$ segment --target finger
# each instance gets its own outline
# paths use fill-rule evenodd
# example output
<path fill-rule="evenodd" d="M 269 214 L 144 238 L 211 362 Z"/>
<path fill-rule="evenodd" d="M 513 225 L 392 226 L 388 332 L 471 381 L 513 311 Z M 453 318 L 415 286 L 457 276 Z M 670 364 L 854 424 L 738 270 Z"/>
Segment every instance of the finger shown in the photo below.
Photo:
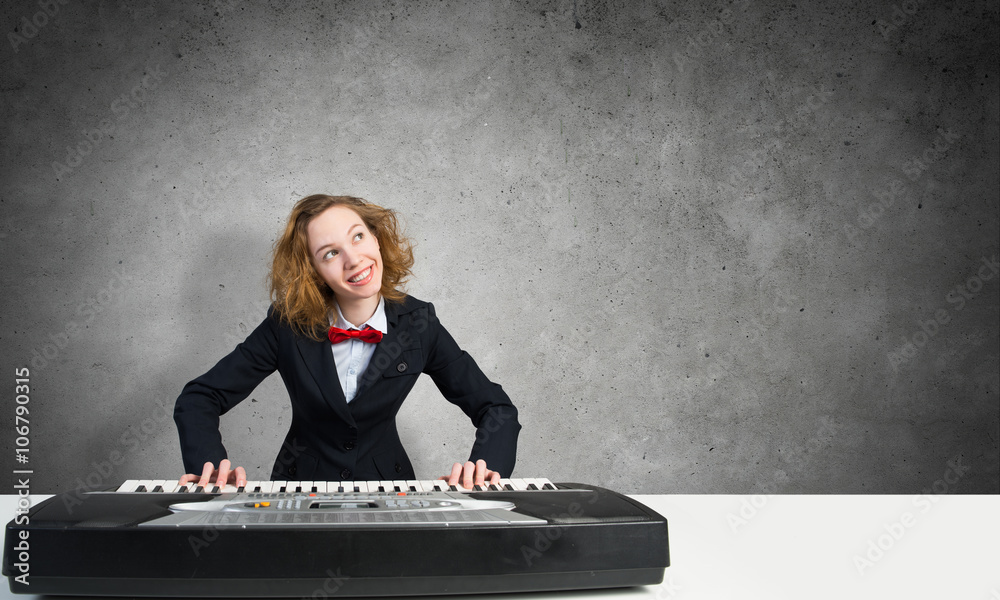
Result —
<path fill-rule="evenodd" d="M 462 472 L 462 485 L 467 489 L 471 489 L 473 485 L 473 481 L 475 466 L 471 461 L 467 461 L 464 465 Z"/>
<path fill-rule="evenodd" d="M 237 467 L 235 471 L 236 481 L 236 487 L 245 487 L 247 483 L 247 475 L 244 467 Z"/>
<path fill-rule="evenodd" d="M 231 468 L 231 461 L 224 459 L 220 462 L 215 485 L 221 488 L 227 484 Z"/>
<path fill-rule="evenodd" d="M 498 485 L 500 480 L 500 474 L 495 471 L 489 471 L 488 476 L 490 486 L 491 485 Z"/>
<path fill-rule="evenodd" d="M 184 485 L 188 483 L 188 482 L 192 482 L 198 480 L 200 476 L 193 474 L 186 474 L 181 476 L 178 482 L 178 485 Z"/>
<path fill-rule="evenodd" d="M 474 485 L 484 486 L 486 474 L 488 470 L 485 460 L 480 459 L 475 462 L 474 479 Z"/>
<path fill-rule="evenodd" d="M 203 468 L 203 471 L 198 483 L 199 486 L 203 487 L 207 487 L 215 470 L 214 464 L 210 462 L 206 462 Z"/>
<path fill-rule="evenodd" d="M 448 485 L 458 485 L 461 477 L 463 465 L 457 462 L 453 464 L 450 476 L 447 479 Z"/>

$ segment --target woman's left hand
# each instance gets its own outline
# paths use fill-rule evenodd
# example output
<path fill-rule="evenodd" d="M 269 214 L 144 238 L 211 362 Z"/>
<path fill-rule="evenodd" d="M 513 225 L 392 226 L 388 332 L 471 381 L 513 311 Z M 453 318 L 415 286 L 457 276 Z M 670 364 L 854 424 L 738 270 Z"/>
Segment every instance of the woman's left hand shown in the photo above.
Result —
<path fill-rule="evenodd" d="M 462 485 L 465 489 L 470 489 L 474 486 L 484 486 L 498 484 L 501 477 L 499 473 L 488 469 L 485 460 L 479 459 L 475 464 L 470 461 L 463 463 L 456 462 L 453 466 L 450 475 L 440 477 L 439 480 L 444 480 L 450 485 Z"/>

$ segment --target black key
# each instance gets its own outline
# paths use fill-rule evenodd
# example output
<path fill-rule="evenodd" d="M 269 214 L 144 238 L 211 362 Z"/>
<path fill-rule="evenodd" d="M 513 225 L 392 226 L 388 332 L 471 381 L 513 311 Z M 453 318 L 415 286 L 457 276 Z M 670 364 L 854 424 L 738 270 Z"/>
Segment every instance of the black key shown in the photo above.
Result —
<path fill-rule="evenodd" d="M 535 484 L 532 483 L 527 486 L 528 491 L 529 490 L 538 490 L 538 489 Z"/>
<path fill-rule="evenodd" d="M 456 486 L 454 485 L 449 485 L 449 490 L 447 491 L 451 491 L 453 492 L 458 491 Z"/>
<path fill-rule="evenodd" d="M 504 487 L 505 490 L 510 491 L 515 491 L 512 485 L 510 484 L 505 484 Z"/>
<path fill-rule="evenodd" d="M 551 483 L 547 483 L 543 485 L 542 489 L 545 490 L 554 490 L 556 489 Z"/>
<path fill-rule="evenodd" d="M 156 485 L 152 491 L 155 493 L 160 493 L 164 491 L 161 485 Z"/>
<path fill-rule="evenodd" d="M 338 486 L 338 493 L 343 493 L 344 491 L 344 487 L 342 486 Z"/>
<path fill-rule="evenodd" d="M 297 493 L 301 493 L 302 491 L 301 486 L 296 486 L 295 488 L 295 492 Z"/>
<path fill-rule="evenodd" d="M 378 492 L 385 492 L 384 486 L 380 486 L 382 485 L 378 486 Z"/>
<path fill-rule="evenodd" d="M 312 486 L 310 492 L 313 493 L 317 493 L 318 489 L 317 486 Z"/>
<path fill-rule="evenodd" d="M 219 486 L 215 485 L 217 486 L 213 486 L 211 493 L 219 493 L 220 489 Z"/>
<path fill-rule="evenodd" d="M 475 491 L 484 491 L 482 487 L 478 485 L 474 485 L 472 489 Z"/>
<path fill-rule="evenodd" d="M 260 493 L 262 490 L 261 486 L 255 486 L 254 492 L 256 493 Z"/>
<path fill-rule="evenodd" d="M 500 487 L 495 484 L 491 484 L 488 489 L 491 491 L 500 491 Z"/>
<path fill-rule="evenodd" d="M 196 493 L 204 493 L 204 488 L 200 485 L 196 487 L 197 488 L 193 491 Z"/>
<path fill-rule="evenodd" d="M 147 491 L 145 486 L 144 485 L 140 485 L 133 491 L 138 492 L 145 492 Z"/>
<path fill-rule="evenodd" d="M 239 486 L 237 490 L 238 493 L 243 493 L 245 490 L 245 486 Z"/>

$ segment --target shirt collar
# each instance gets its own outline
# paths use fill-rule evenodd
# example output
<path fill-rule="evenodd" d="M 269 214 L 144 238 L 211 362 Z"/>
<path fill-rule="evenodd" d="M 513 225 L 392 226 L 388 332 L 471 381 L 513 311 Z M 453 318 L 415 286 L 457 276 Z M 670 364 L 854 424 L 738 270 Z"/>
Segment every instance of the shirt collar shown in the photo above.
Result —
<path fill-rule="evenodd" d="M 364 329 L 367 325 L 383 333 L 383 335 L 387 334 L 387 320 L 385 310 L 385 302 L 384 297 L 380 297 L 379 303 L 374 314 L 366 322 L 359 325 L 352 324 L 345 319 L 342 314 L 338 303 L 334 300 L 334 304 L 336 311 L 336 319 L 333 326 L 343 329 Z"/>

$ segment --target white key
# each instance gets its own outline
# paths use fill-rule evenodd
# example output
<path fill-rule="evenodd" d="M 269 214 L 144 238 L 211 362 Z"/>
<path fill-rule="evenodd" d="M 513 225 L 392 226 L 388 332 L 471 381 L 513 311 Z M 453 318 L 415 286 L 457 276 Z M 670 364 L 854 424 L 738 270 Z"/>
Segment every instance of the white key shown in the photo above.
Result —
<path fill-rule="evenodd" d="M 326 493 L 328 489 L 328 482 L 320 481 L 316 482 L 313 482 L 317 493 Z M 336 487 L 333 488 L 336 489 Z"/>
<path fill-rule="evenodd" d="M 152 487 L 153 480 L 147 479 L 142 479 L 140 480 L 136 480 L 136 486 L 135 491 L 138 491 L 141 486 L 146 492 L 151 491 Z"/>
<path fill-rule="evenodd" d="M 126 493 L 134 492 L 139 484 L 139 480 L 127 480 L 115 491 L 119 492 Z"/>
<path fill-rule="evenodd" d="M 157 486 L 159 486 L 163 492 L 169 491 L 178 486 L 178 480 L 159 480 L 152 480 L 152 487 L 148 488 L 151 493 Z"/>

